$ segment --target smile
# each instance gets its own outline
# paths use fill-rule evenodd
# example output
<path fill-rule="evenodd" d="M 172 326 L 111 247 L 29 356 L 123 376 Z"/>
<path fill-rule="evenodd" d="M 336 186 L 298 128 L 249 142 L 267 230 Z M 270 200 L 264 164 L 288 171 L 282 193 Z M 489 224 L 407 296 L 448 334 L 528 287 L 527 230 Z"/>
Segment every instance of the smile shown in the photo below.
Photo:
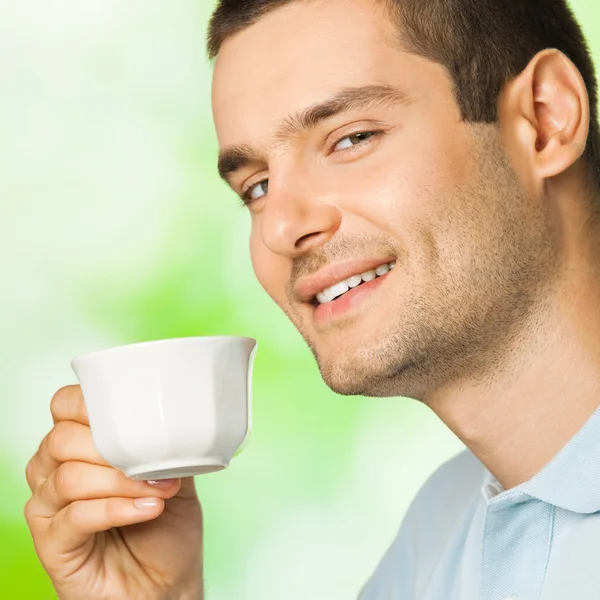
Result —
<path fill-rule="evenodd" d="M 351 290 L 382 276 L 385 275 L 395 267 L 396 263 L 393 260 L 392 262 L 383 264 L 374 269 L 358 274 L 354 275 L 335 284 L 323 290 L 316 295 L 319 304 L 324 304 L 329 303 L 347 293 Z"/>

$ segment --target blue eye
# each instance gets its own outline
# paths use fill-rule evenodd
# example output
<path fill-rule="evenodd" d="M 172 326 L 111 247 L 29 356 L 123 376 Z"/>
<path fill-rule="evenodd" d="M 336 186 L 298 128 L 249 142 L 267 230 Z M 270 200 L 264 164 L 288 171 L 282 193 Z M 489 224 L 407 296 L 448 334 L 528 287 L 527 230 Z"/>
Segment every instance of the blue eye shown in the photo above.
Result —
<path fill-rule="evenodd" d="M 249 188 L 243 195 L 242 200 L 247 204 L 259 199 L 268 193 L 268 179 L 265 179 L 258 182 Z M 265 192 L 261 195 L 256 195 L 256 190 Z"/>
<path fill-rule="evenodd" d="M 340 150 L 344 150 L 360 144 L 366 141 L 377 134 L 378 132 L 367 131 L 363 132 L 358 132 L 344 137 L 337 142 L 334 146 L 334 150 L 339 147 Z"/>

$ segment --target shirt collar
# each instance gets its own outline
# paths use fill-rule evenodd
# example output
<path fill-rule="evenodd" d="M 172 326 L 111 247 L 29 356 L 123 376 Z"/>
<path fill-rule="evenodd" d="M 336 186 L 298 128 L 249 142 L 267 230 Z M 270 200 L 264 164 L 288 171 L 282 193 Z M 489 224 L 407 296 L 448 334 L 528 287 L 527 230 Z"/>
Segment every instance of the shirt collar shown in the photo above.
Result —
<path fill-rule="evenodd" d="M 600 406 L 584 424 L 581 428 L 544 468 L 528 481 L 510 491 L 520 491 L 542 501 L 573 512 L 588 514 L 600 511 Z M 486 470 L 482 492 L 488 499 L 504 490 L 490 472 Z"/>

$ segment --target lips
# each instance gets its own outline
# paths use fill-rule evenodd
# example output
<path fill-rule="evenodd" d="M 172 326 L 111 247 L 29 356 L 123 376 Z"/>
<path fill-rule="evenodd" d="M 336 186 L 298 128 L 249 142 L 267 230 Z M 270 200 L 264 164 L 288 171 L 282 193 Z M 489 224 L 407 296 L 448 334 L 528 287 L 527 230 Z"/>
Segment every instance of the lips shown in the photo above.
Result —
<path fill-rule="evenodd" d="M 339 282 L 351 277 L 374 269 L 380 265 L 393 262 L 395 257 L 386 256 L 377 258 L 357 260 L 355 259 L 333 263 L 320 270 L 314 275 L 300 279 L 294 288 L 295 296 L 301 301 L 307 303 L 312 302 L 315 298 L 317 294 Z"/>

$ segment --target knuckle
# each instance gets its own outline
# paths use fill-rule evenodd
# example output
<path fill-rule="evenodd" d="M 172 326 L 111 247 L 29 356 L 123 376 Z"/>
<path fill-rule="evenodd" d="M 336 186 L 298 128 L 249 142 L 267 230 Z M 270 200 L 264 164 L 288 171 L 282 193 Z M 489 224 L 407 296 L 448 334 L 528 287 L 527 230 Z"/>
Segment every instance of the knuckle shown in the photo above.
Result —
<path fill-rule="evenodd" d="M 56 493 L 62 498 L 68 500 L 73 496 L 77 483 L 80 479 L 77 466 L 73 463 L 68 462 L 64 462 L 56 469 L 54 479 Z"/>
<path fill-rule="evenodd" d="M 131 487 L 132 483 L 134 484 L 138 483 L 126 477 L 124 473 L 116 468 L 112 467 L 109 469 L 110 477 L 110 481 L 112 485 L 115 489 L 122 489 L 126 487 Z"/>
<path fill-rule="evenodd" d="M 76 501 L 69 504 L 64 510 L 64 519 L 67 524 L 71 527 L 78 529 L 86 522 L 85 506 L 84 502 L 80 501 Z"/>
<path fill-rule="evenodd" d="M 64 462 L 66 445 L 71 429 L 70 423 L 62 421 L 64 422 L 58 422 L 49 433 L 47 437 L 47 441 L 46 445 L 48 454 L 54 459 L 59 462 Z"/>
<path fill-rule="evenodd" d="M 25 469 L 25 473 L 26 479 L 30 487 L 32 489 L 35 481 L 35 467 L 34 460 L 32 457 L 28 462 Z"/>
<path fill-rule="evenodd" d="M 24 505 L 23 513 L 25 521 L 32 533 L 36 533 L 40 526 L 40 516 L 42 516 L 42 511 L 39 500 L 36 496 L 32 496 Z"/>
<path fill-rule="evenodd" d="M 113 496 L 118 496 L 121 494 L 125 495 L 130 492 L 131 488 L 130 480 L 124 476 L 122 472 L 115 468 L 108 468 L 103 470 L 104 472 L 104 477 L 103 486 L 107 493 Z"/>
<path fill-rule="evenodd" d="M 29 524 L 32 522 L 33 518 L 33 498 L 31 498 L 25 503 L 24 510 L 24 516 L 27 523 Z"/>
<path fill-rule="evenodd" d="M 107 523 L 117 523 L 122 515 L 122 501 L 118 498 L 109 498 L 103 503 L 102 512 L 102 520 Z"/>

